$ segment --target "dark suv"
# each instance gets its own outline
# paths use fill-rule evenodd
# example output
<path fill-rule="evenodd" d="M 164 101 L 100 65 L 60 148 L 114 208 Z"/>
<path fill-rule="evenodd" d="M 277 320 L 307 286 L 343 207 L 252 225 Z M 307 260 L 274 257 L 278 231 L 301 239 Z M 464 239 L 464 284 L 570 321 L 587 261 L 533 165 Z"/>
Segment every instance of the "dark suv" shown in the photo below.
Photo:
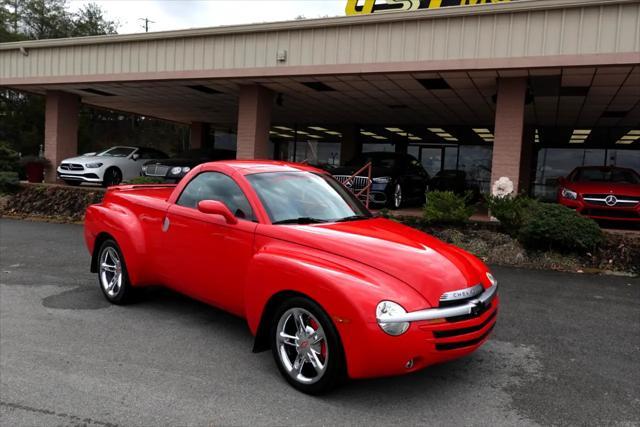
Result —
<path fill-rule="evenodd" d="M 341 182 L 345 182 L 359 169 L 371 161 L 372 167 L 372 174 L 370 200 L 374 205 L 383 205 L 392 209 L 397 209 L 411 202 L 419 204 L 423 203 L 429 180 L 429 176 L 419 161 L 411 155 L 391 152 L 370 152 L 362 154 L 342 167 L 331 170 L 332 175 Z M 348 184 L 356 192 L 368 185 L 368 178 L 366 170 Z"/>

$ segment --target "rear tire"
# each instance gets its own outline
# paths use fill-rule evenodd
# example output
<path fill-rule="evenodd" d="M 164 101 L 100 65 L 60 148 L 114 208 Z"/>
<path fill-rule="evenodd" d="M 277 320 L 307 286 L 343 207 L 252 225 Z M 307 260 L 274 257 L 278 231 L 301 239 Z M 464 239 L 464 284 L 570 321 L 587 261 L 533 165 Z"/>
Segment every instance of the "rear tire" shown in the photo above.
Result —
<path fill-rule="evenodd" d="M 270 337 L 272 353 L 276 364 L 280 372 L 287 382 L 301 392 L 312 395 L 316 395 L 328 392 L 342 382 L 346 377 L 346 366 L 343 348 L 337 331 L 330 318 L 318 304 L 308 298 L 300 297 L 294 297 L 281 304 L 273 318 L 270 330 Z"/>
<path fill-rule="evenodd" d="M 128 304 L 133 301 L 135 290 L 131 285 L 128 275 L 124 258 L 120 249 L 116 242 L 112 239 L 108 239 L 101 244 L 98 254 L 98 281 L 101 289 L 106 299 L 113 304 L 120 305 Z"/>
<path fill-rule="evenodd" d="M 118 185 L 122 182 L 122 172 L 116 167 L 110 167 L 105 171 L 103 179 L 103 187 L 108 187 Z"/>

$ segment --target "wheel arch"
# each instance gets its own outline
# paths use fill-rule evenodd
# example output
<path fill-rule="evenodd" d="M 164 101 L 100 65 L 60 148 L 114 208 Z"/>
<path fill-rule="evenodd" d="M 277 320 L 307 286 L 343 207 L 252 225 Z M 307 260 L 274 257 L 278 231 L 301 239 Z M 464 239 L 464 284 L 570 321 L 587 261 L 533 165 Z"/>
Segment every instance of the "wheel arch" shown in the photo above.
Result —
<path fill-rule="evenodd" d="M 271 296 L 267 302 L 260 318 L 255 337 L 252 352 L 257 353 L 269 350 L 270 348 L 269 333 L 271 322 L 279 306 L 287 300 L 296 297 L 301 297 L 309 299 L 322 307 L 319 303 L 309 296 L 297 291 L 289 290 L 284 290 L 278 292 Z"/>
<path fill-rule="evenodd" d="M 101 232 L 96 236 L 93 248 L 90 269 L 92 273 L 98 273 L 98 264 L 99 252 L 100 248 L 104 242 L 110 239 L 117 242 L 115 238 L 110 234 L 106 232 Z"/>

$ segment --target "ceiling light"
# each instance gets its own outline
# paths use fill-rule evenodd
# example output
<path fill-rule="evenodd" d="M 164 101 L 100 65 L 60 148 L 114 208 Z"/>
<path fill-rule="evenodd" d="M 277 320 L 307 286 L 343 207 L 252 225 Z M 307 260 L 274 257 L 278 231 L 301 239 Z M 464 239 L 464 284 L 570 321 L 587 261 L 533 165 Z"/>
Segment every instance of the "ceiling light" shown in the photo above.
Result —
<path fill-rule="evenodd" d="M 394 127 L 387 127 L 385 129 L 391 132 L 404 132 L 404 130 L 400 128 Z"/>
<path fill-rule="evenodd" d="M 441 132 L 445 132 L 445 130 L 441 128 L 428 128 L 429 131 L 435 133 Z"/>
<path fill-rule="evenodd" d="M 591 130 L 585 129 L 577 129 L 573 131 L 574 136 L 575 135 L 589 135 L 591 132 Z"/>
<path fill-rule="evenodd" d="M 274 128 L 283 130 L 292 131 L 293 129 L 283 126 L 273 126 Z"/>
<path fill-rule="evenodd" d="M 415 136 L 410 136 L 409 139 L 411 140 L 418 141 L 422 140 L 422 138 Z"/>
<path fill-rule="evenodd" d="M 473 131 L 477 133 L 487 133 L 491 134 L 492 133 L 489 129 L 483 128 L 473 128 Z"/>
<path fill-rule="evenodd" d="M 335 131 L 325 131 L 325 133 L 332 135 L 337 135 L 341 136 L 343 135 L 339 132 Z"/>
<path fill-rule="evenodd" d="M 378 134 L 372 132 L 366 131 L 361 131 L 360 133 L 363 135 L 370 136 L 374 136 Z"/>
<path fill-rule="evenodd" d="M 324 137 L 317 135 L 313 134 L 309 134 L 308 137 L 311 138 L 317 139 L 321 139 Z"/>
<path fill-rule="evenodd" d="M 437 133 L 438 136 L 443 137 L 452 137 L 452 135 L 448 133 L 444 132 L 445 133 Z"/>
<path fill-rule="evenodd" d="M 308 135 L 309 133 L 305 131 L 297 131 L 298 134 L 304 135 Z"/>
<path fill-rule="evenodd" d="M 621 140 L 635 140 L 640 138 L 640 135 L 626 135 L 622 137 L 621 136 Z"/>
<path fill-rule="evenodd" d="M 572 139 L 568 142 L 571 143 L 584 143 L 584 140 Z"/>
<path fill-rule="evenodd" d="M 640 135 L 640 130 L 632 130 L 628 132 L 628 135 Z"/>
<path fill-rule="evenodd" d="M 448 137 L 443 139 L 446 139 L 444 140 L 451 141 L 458 141 L 458 139 L 454 137 Z"/>
<path fill-rule="evenodd" d="M 322 127 L 313 126 L 309 126 L 309 129 L 312 129 L 318 131 L 327 131 L 327 129 Z"/>
<path fill-rule="evenodd" d="M 635 141 L 627 140 L 620 140 L 615 143 L 617 144 L 622 145 L 626 145 L 631 144 Z"/>
<path fill-rule="evenodd" d="M 371 136 L 375 139 L 381 140 L 385 140 L 387 139 L 386 137 L 377 135 L 376 135 Z"/>

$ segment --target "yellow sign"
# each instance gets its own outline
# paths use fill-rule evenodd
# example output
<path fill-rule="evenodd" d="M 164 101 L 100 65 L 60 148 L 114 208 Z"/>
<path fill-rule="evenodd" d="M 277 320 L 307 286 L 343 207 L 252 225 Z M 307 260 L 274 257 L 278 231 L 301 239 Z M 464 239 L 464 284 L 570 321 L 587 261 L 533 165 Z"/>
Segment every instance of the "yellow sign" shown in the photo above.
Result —
<path fill-rule="evenodd" d="M 513 0 L 386 0 L 382 2 L 378 0 L 347 0 L 347 5 L 345 10 L 347 15 L 362 15 L 378 13 L 383 13 L 401 11 L 410 11 L 424 9 L 433 9 L 450 6 L 462 6 L 488 4 L 494 4 L 508 2 Z"/>

